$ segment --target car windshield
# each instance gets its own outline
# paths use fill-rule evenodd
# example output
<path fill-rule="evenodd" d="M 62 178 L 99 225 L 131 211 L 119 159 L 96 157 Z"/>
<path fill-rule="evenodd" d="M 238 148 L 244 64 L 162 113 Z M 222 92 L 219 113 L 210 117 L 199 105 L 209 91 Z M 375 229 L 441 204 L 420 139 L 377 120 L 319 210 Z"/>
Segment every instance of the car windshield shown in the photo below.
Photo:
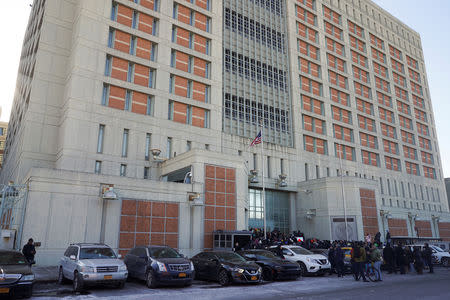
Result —
<path fill-rule="evenodd" d="M 442 248 L 435 246 L 431 247 L 435 249 L 433 250 L 436 250 L 438 252 L 445 252 Z"/>
<path fill-rule="evenodd" d="M 23 254 L 16 252 L 5 252 L 0 254 L 0 265 L 24 265 L 28 263 L 23 255 Z"/>
<path fill-rule="evenodd" d="M 220 252 L 214 254 L 222 261 L 232 261 L 245 262 L 246 260 L 242 257 L 239 255 L 232 252 Z"/>
<path fill-rule="evenodd" d="M 168 247 L 163 247 L 159 248 L 150 248 L 150 256 L 157 259 L 160 258 L 181 258 L 182 256 L 177 252 L 173 249 Z"/>
<path fill-rule="evenodd" d="M 112 259 L 117 258 L 115 254 L 112 249 L 108 248 L 81 248 L 80 252 L 80 256 L 79 259 Z"/>
<path fill-rule="evenodd" d="M 304 255 L 309 255 L 313 254 L 312 252 L 308 250 L 301 247 L 293 247 L 295 248 L 291 248 L 289 249 L 295 253 L 295 254 Z"/>
<path fill-rule="evenodd" d="M 272 252 L 266 251 L 257 251 L 259 252 L 254 252 L 254 254 L 263 259 L 270 259 L 279 258 L 275 256 Z M 249 253 L 251 253 L 250 251 Z"/>

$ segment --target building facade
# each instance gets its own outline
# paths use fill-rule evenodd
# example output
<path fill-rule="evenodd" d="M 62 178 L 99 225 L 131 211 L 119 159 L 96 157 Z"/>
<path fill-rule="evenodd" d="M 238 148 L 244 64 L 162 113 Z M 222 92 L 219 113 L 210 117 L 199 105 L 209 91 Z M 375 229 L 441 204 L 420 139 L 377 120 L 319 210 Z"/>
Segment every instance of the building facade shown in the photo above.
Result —
<path fill-rule="evenodd" d="M 323 239 L 362 239 L 365 234 L 388 231 L 397 238 L 418 237 L 450 239 L 450 217 L 420 37 L 417 33 L 369 0 L 340 0 L 186 0 L 35 0 L 23 47 L 0 181 L 13 181 L 28 186 L 22 239 L 15 242 L 20 247 L 29 236 L 42 243 L 37 258 L 44 264 L 54 264 L 69 242 L 106 242 L 122 253 L 139 244 L 168 244 L 189 255 L 213 246 L 212 232 L 216 230 L 239 230 L 262 226 L 265 212 L 268 228 L 287 232 L 300 229 L 308 236 Z M 261 130 L 264 147 L 249 145 Z M 103 196 L 107 187 L 113 187 L 118 196 L 115 200 Z M 262 198 L 262 181 L 267 191 Z"/>
<path fill-rule="evenodd" d="M 0 169 L 2 165 L 4 151 L 5 147 L 5 143 L 7 134 L 8 122 L 0 122 Z M 1 115 L 1 111 L 0 109 L 0 113 Z"/>

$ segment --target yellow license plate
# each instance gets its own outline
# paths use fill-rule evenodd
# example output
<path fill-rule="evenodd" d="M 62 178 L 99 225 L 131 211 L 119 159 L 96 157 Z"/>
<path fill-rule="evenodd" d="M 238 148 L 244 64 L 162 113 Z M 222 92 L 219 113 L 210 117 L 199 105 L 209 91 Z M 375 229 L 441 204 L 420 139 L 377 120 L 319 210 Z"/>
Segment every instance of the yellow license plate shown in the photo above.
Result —
<path fill-rule="evenodd" d="M 178 277 L 179 275 L 179 277 L 183 277 L 183 278 L 187 276 L 186 273 L 179 273 Z"/>
<path fill-rule="evenodd" d="M 110 280 L 114 277 L 111 275 L 104 275 L 104 279 L 106 280 Z"/>
<path fill-rule="evenodd" d="M 9 293 L 9 288 L 0 288 L 0 293 Z"/>
<path fill-rule="evenodd" d="M 251 279 L 252 281 L 257 280 L 257 276 L 251 276 Z"/>

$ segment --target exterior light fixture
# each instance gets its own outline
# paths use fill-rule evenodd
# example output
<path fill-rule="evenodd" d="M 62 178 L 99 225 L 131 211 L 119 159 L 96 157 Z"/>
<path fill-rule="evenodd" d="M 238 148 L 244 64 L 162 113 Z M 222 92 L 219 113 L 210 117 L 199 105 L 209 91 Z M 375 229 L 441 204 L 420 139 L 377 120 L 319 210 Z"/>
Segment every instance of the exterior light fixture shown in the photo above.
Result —
<path fill-rule="evenodd" d="M 259 182 L 258 175 L 258 171 L 256 170 L 250 170 L 250 174 L 248 176 L 249 183 L 257 183 Z"/>
<path fill-rule="evenodd" d="M 277 186 L 281 188 L 286 187 L 288 186 L 286 185 L 288 185 L 286 181 L 287 175 L 285 174 L 281 174 L 280 173 L 279 178 L 277 181 Z"/>
<path fill-rule="evenodd" d="M 117 194 L 114 190 L 114 188 L 110 186 L 111 187 L 105 187 L 102 194 L 102 198 L 105 200 L 116 200 L 118 199 L 118 195 Z"/>

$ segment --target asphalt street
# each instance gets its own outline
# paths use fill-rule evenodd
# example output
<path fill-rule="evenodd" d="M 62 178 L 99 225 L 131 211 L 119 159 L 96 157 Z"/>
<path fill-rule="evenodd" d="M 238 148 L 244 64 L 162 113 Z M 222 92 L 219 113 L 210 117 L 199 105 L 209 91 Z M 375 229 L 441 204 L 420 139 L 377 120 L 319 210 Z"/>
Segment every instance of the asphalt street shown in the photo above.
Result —
<path fill-rule="evenodd" d="M 235 285 L 224 287 L 212 282 L 196 281 L 190 288 L 182 288 L 166 287 L 154 289 L 146 288 L 143 282 L 135 281 L 128 282 L 123 290 L 105 287 L 99 287 L 93 288 L 81 294 L 74 294 L 70 285 L 59 286 L 54 283 L 40 284 L 36 285 L 33 299 L 53 299 L 57 298 L 74 299 L 95 299 L 99 298 L 108 299 L 171 299 L 193 300 L 202 299 L 244 300 L 257 299 L 263 300 L 276 299 L 361 299 L 448 299 L 450 294 L 450 268 L 437 268 L 435 274 L 426 273 L 419 275 L 412 273 L 404 275 L 384 273 L 384 282 L 357 282 L 349 275 L 343 278 L 337 278 L 336 275 L 321 277 L 307 277 L 294 281 L 286 281 L 270 283 L 264 283 L 260 285 Z"/>

